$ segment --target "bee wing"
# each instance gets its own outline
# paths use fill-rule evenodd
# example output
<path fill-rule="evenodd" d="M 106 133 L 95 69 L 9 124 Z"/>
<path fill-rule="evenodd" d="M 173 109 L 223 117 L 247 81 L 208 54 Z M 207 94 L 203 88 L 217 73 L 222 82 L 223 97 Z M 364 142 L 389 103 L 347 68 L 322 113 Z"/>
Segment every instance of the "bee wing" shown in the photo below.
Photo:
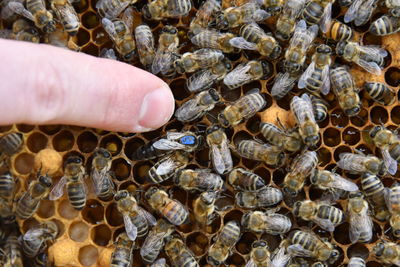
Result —
<path fill-rule="evenodd" d="M 185 145 L 179 143 L 171 140 L 165 139 L 160 139 L 153 143 L 153 147 L 160 150 L 176 150 L 185 148 Z"/>
<path fill-rule="evenodd" d="M 335 188 L 340 189 L 351 192 L 360 190 L 359 189 L 358 186 L 354 183 L 344 178 L 337 174 L 335 174 L 334 177 L 333 181 L 329 184 L 329 186 Z"/>
<path fill-rule="evenodd" d="M 289 254 L 285 254 L 285 247 L 280 247 L 276 253 L 273 257 L 270 266 L 279 267 L 285 267 L 288 262 L 289 262 L 290 258 L 291 258 Z"/>
<path fill-rule="evenodd" d="M 287 251 L 293 256 L 306 257 L 312 257 L 313 255 L 311 251 L 305 249 L 299 244 L 294 244 L 287 247 Z"/>
<path fill-rule="evenodd" d="M 181 105 L 175 112 L 175 116 L 177 120 L 185 122 L 197 119 L 202 113 L 204 109 L 204 106 L 200 106 L 196 104 L 199 102 L 195 99 L 190 99 Z"/>
<path fill-rule="evenodd" d="M 153 263 L 154 265 L 158 266 L 158 265 L 162 266 L 166 266 L 166 259 L 165 258 L 161 258 L 159 259 Z"/>
<path fill-rule="evenodd" d="M 131 7 L 127 7 L 129 8 L 126 8 L 121 17 L 123 21 L 128 27 L 128 28 L 132 30 L 134 18 L 133 15 L 133 8 Z M 130 2 L 128 1 L 127 1 L 128 3 Z"/>
<path fill-rule="evenodd" d="M 216 75 L 212 74 L 211 70 L 209 69 L 203 69 L 205 70 L 200 70 L 194 73 L 187 81 L 187 87 L 190 92 L 195 92 L 203 90 L 208 87 L 212 85 L 214 82 L 214 78 L 216 78 Z"/>
<path fill-rule="evenodd" d="M 313 219 L 313 223 L 314 222 L 319 226 L 327 231 L 332 232 L 334 231 L 335 227 L 335 226 L 330 220 L 326 219 L 324 219 L 316 217 L 316 218 Z"/>
<path fill-rule="evenodd" d="M 23 236 L 23 240 L 28 241 L 33 241 L 39 239 L 44 233 L 42 228 L 34 228 L 36 229 L 31 229 L 26 232 Z"/>
<path fill-rule="evenodd" d="M 397 162 L 395 159 L 394 160 L 390 154 L 388 149 L 381 149 L 382 154 L 385 166 L 389 174 L 394 175 L 396 174 L 397 170 Z"/>
<path fill-rule="evenodd" d="M 138 213 L 147 220 L 148 223 L 153 226 L 156 224 L 156 218 L 155 220 L 154 216 L 144 209 L 140 207 L 138 209 Z"/>
<path fill-rule="evenodd" d="M 164 51 L 159 47 L 157 50 L 155 55 L 153 61 L 151 68 L 151 72 L 154 74 L 158 74 L 161 70 L 163 67 L 165 61 L 164 56 Z"/>
<path fill-rule="evenodd" d="M 254 13 L 252 17 L 253 20 L 257 22 L 262 21 L 270 17 L 272 15 L 266 11 L 262 9 L 257 9 Z M 250 22 L 252 21 L 247 21 Z"/>
<path fill-rule="evenodd" d="M 164 175 L 169 173 L 173 171 L 176 166 L 175 162 L 170 158 L 169 158 L 165 160 L 160 164 L 159 164 L 156 170 L 156 173 L 159 175 Z"/>
<path fill-rule="evenodd" d="M 225 76 L 223 81 L 225 85 L 230 86 L 235 86 L 235 84 L 242 84 L 252 79 L 251 73 L 250 75 L 248 71 L 249 71 L 251 67 L 249 64 L 239 64 L 239 65 Z"/>
<path fill-rule="evenodd" d="M 133 223 L 130 216 L 126 214 L 124 214 L 123 217 L 124 224 L 125 226 L 125 230 L 130 240 L 135 241 L 135 240 L 137 236 L 137 228 Z"/>
<path fill-rule="evenodd" d="M 180 138 L 185 136 L 186 135 L 188 134 L 185 132 L 178 132 L 168 131 L 166 134 L 167 139 L 172 140 L 180 139 Z"/>
<path fill-rule="evenodd" d="M 308 95 L 304 94 L 300 97 L 295 96 L 292 100 L 291 104 L 291 108 L 295 115 L 300 125 L 301 124 L 302 124 L 308 119 L 314 122 L 315 122 L 315 117 L 314 119 L 312 104 L 310 99 Z"/>
<path fill-rule="evenodd" d="M 27 10 L 22 3 L 13 1 L 8 3 L 8 8 L 13 11 L 13 12 L 26 18 L 32 21 L 36 20 L 35 19 L 32 13 Z"/>
<path fill-rule="evenodd" d="M 387 187 L 386 186 L 384 193 L 386 205 L 389 211 L 392 212 L 392 203 L 391 199 L 392 189 Z"/>
<path fill-rule="evenodd" d="M 358 64 L 363 68 L 369 72 L 376 75 L 380 75 L 382 70 L 379 65 L 375 62 L 371 62 L 364 60 L 360 58 L 357 60 L 357 64 Z"/>
<path fill-rule="evenodd" d="M 332 3 L 330 3 L 325 7 L 324 12 L 319 24 L 322 32 L 325 33 L 327 32 L 329 27 L 331 23 L 332 18 L 331 17 L 332 7 Z"/>
<path fill-rule="evenodd" d="M 224 173 L 228 170 L 232 168 L 232 160 L 231 155 L 229 149 L 227 145 L 222 144 L 221 148 L 220 148 L 216 145 L 212 145 L 211 147 L 211 151 L 212 161 L 214 168 L 219 174 L 223 174 Z"/>
<path fill-rule="evenodd" d="M 348 9 L 346 13 L 345 12 L 344 21 L 346 23 L 348 23 L 352 21 L 356 18 L 358 12 L 361 4 L 362 4 L 363 0 L 354 0 L 350 7 Z"/>
<path fill-rule="evenodd" d="M 64 189 L 65 186 L 68 180 L 64 175 L 60 180 L 53 188 L 49 194 L 49 198 L 50 200 L 54 200 L 58 199 L 63 195 Z"/>
<path fill-rule="evenodd" d="M 322 85 L 321 92 L 323 95 L 327 95 L 329 93 L 330 89 L 330 80 L 329 75 L 330 67 L 327 65 L 323 68 L 322 73 L 322 81 L 323 81 Z"/>
<path fill-rule="evenodd" d="M 154 251 L 154 250 L 159 248 L 162 247 L 164 237 L 164 233 L 162 232 L 153 232 L 153 231 L 149 233 L 144 242 L 140 250 L 140 255 L 143 257 L 147 256 L 149 253 Z"/>
<path fill-rule="evenodd" d="M 299 79 L 298 84 L 298 88 L 303 89 L 301 88 L 305 88 L 307 79 L 314 73 L 315 69 L 315 63 L 313 60 L 309 66 L 308 66 L 306 70 L 301 76 Z"/>
<path fill-rule="evenodd" d="M 371 218 L 368 214 L 364 213 L 360 214 L 351 214 L 350 219 L 349 236 L 351 243 L 355 243 L 359 240 L 361 233 L 360 228 L 364 231 L 368 229 L 369 232 L 372 237 L 372 235 L 373 223 Z"/>
<path fill-rule="evenodd" d="M 257 266 L 253 259 L 251 257 L 247 263 L 246 263 L 245 267 L 257 267 Z M 268 264 L 267 266 L 269 266 Z"/>
<path fill-rule="evenodd" d="M 226 171 L 230 171 L 233 167 L 233 163 L 231 153 L 229 149 L 228 144 L 227 142 L 222 142 L 221 147 L 221 151 L 223 159 L 225 165 L 225 169 Z"/>
<path fill-rule="evenodd" d="M 241 49 L 253 50 L 257 50 L 257 46 L 255 43 L 249 42 L 245 39 L 242 37 L 235 37 L 229 40 L 230 45 L 231 45 L 234 47 Z"/>
<path fill-rule="evenodd" d="M 105 168 L 100 171 L 94 168 L 92 168 L 91 176 L 95 192 L 96 195 L 99 195 L 101 192 L 102 188 L 104 184 L 108 178 L 108 172 Z"/>
<path fill-rule="evenodd" d="M 200 49 L 195 51 L 191 56 L 193 60 L 199 61 L 203 61 L 206 59 L 216 57 L 220 59 L 221 59 L 224 57 L 223 53 L 219 50 L 218 49 L 206 48 L 202 48 Z"/>
<path fill-rule="evenodd" d="M 293 87 L 295 83 L 296 79 L 288 73 L 278 73 L 276 76 L 274 84 L 271 90 L 271 93 L 274 97 L 279 99 L 286 95 Z"/>
<path fill-rule="evenodd" d="M 103 27 L 108 34 L 109 34 L 110 38 L 114 40 L 117 34 L 114 23 L 109 19 L 107 18 L 103 18 L 102 21 Z"/>

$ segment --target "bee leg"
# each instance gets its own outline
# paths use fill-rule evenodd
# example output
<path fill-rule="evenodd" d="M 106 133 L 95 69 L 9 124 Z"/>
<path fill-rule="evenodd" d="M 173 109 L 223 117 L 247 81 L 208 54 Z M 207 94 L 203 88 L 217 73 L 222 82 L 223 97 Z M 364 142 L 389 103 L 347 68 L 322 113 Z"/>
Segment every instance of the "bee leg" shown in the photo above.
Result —
<path fill-rule="evenodd" d="M 365 154 L 360 150 L 356 148 L 353 150 L 358 154 L 365 156 Z"/>

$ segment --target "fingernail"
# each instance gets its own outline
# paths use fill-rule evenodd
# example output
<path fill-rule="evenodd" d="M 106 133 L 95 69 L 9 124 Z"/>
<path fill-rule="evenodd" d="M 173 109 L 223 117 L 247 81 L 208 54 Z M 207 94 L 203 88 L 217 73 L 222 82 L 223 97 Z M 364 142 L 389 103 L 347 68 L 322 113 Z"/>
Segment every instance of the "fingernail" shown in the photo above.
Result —
<path fill-rule="evenodd" d="M 144 97 L 140 111 L 139 116 L 139 125 L 140 131 L 147 131 L 156 129 L 168 122 L 172 115 L 174 110 L 174 99 L 171 90 L 166 84 L 165 86 L 150 92 Z"/>

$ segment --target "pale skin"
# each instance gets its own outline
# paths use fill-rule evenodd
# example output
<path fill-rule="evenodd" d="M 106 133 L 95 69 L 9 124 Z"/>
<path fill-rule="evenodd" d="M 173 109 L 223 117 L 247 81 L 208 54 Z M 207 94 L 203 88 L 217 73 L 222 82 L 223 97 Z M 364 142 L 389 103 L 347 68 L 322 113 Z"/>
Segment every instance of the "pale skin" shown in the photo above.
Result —
<path fill-rule="evenodd" d="M 159 78 L 145 71 L 127 64 L 109 59 L 98 58 L 88 55 L 46 45 L 0 39 L 0 125 L 7 125 L 16 123 L 37 124 L 64 124 L 90 127 L 113 131 L 128 132 L 144 132 L 159 128 L 169 120 L 174 110 L 174 99 L 171 91 L 167 84 Z"/>

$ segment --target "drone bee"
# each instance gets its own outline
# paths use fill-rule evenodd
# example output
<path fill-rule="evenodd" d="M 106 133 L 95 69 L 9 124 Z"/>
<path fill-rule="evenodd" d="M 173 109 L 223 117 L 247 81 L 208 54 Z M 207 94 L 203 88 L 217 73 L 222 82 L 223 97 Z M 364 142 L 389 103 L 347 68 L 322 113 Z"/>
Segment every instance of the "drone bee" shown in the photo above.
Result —
<path fill-rule="evenodd" d="M 192 36 L 197 34 L 202 30 L 207 28 L 212 19 L 214 14 L 221 10 L 221 1 L 219 0 L 206 0 L 200 7 L 197 11 L 196 14 L 195 18 L 191 21 L 189 28 L 189 36 Z"/>
<path fill-rule="evenodd" d="M 234 168 L 230 173 L 228 177 L 228 183 L 236 190 L 254 192 L 259 190 L 265 187 L 266 186 L 264 181 L 263 178 L 256 174 L 242 168 Z"/>
<path fill-rule="evenodd" d="M 0 217 L 6 224 L 11 223 L 15 220 L 15 216 L 13 210 L 13 203 L 16 190 L 16 178 L 9 172 L 7 172 L 0 175 Z"/>
<path fill-rule="evenodd" d="M 375 126 L 370 130 L 369 134 L 375 146 L 381 150 L 381 152 L 385 166 L 388 172 L 393 175 L 397 172 L 397 161 L 392 156 L 390 152 L 392 148 L 400 145 L 400 139 L 391 131 L 387 129 L 383 126 Z"/>
<path fill-rule="evenodd" d="M 269 143 L 290 152 L 295 152 L 300 150 L 302 146 L 302 140 L 298 132 L 294 130 L 288 131 L 284 131 L 279 128 L 273 124 L 261 122 L 260 125 L 260 129 L 262 134 Z"/>
<path fill-rule="evenodd" d="M 169 257 L 173 267 L 185 266 L 186 267 L 199 267 L 199 264 L 197 262 L 190 249 L 188 249 L 183 241 L 178 237 L 173 237 L 167 241 L 164 249 L 167 256 Z"/>
<path fill-rule="evenodd" d="M 326 37 L 329 39 L 336 41 L 348 41 L 352 39 L 354 35 L 352 28 L 341 22 L 336 20 L 334 20 L 331 24 L 329 29 L 326 33 Z"/>
<path fill-rule="evenodd" d="M 361 154 L 345 153 L 341 153 L 339 156 L 340 160 L 337 162 L 337 166 L 342 169 L 349 171 L 352 173 L 369 173 L 383 175 L 385 174 L 387 170 L 385 165 L 383 161 L 376 157 L 372 155 L 368 155 L 368 156 Z"/>
<path fill-rule="evenodd" d="M 111 261 L 110 265 L 111 267 L 115 267 L 130 266 L 132 262 L 132 255 L 134 244 L 134 242 L 128 237 L 127 233 L 123 232 L 124 233 L 119 234 L 115 243 L 115 248 L 111 255 Z"/>
<path fill-rule="evenodd" d="M 360 26 L 366 24 L 369 20 L 376 7 L 377 0 L 354 0 L 348 9 L 344 17 L 344 22 L 347 23 L 354 21 L 355 26 Z"/>
<path fill-rule="evenodd" d="M 215 209 L 215 202 L 219 196 L 220 195 L 216 192 L 212 191 L 206 191 L 201 193 L 199 197 L 194 200 L 193 205 L 193 210 L 195 218 L 198 223 L 202 225 L 209 225 L 212 223 L 216 216 Z"/>
<path fill-rule="evenodd" d="M 0 160 L 1 164 L 4 164 L 6 160 L 12 156 L 20 150 L 23 144 L 23 137 L 21 133 L 11 133 L 1 136 L 0 138 Z"/>
<path fill-rule="evenodd" d="M 360 190 L 355 192 L 351 192 L 349 195 L 347 210 L 349 221 L 350 226 L 349 231 L 349 238 L 352 243 L 361 242 L 368 242 L 371 240 L 373 232 L 373 223 L 369 213 L 369 207 L 368 203 L 364 198 Z"/>
<path fill-rule="evenodd" d="M 141 11 L 144 17 L 149 20 L 162 20 L 168 18 L 178 18 L 183 17 L 188 15 L 192 7 L 191 1 L 187 0 L 153 0 L 144 6 Z"/>
<path fill-rule="evenodd" d="M 295 31 L 297 19 L 300 15 L 307 0 L 286 0 L 284 5 L 283 10 L 276 23 L 276 32 L 275 34 L 278 39 L 283 40 L 287 40 L 291 37 L 293 32 Z"/>
<path fill-rule="evenodd" d="M 375 101 L 383 105 L 392 105 L 396 100 L 396 92 L 387 86 L 383 83 L 373 82 L 368 82 L 364 84 L 364 87 L 368 95 Z"/>
<path fill-rule="evenodd" d="M 303 88 L 309 92 L 314 95 L 318 95 L 320 92 L 325 95 L 329 93 L 330 87 L 329 71 L 331 63 L 332 63 L 331 56 L 332 51 L 330 47 L 326 45 L 319 45 L 316 50 L 316 53 L 313 55 L 311 64 L 307 68 L 306 70 L 301 76 L 298 83 L 298 88 L 302 89 Z"/>
<path fill-rule="evenodd" d="M 140 25 L 135 28 L 135 36 L 136 44 L 140 62 L 145 68 L 149 70 L 154 60 L 155 54 L 156 54 L 154 37 L 149 26 L 144 24 Z"/>
<path fill-rule="evenodd" d="M 268 165 L 277 167 L 282 166 L 286 158 L 285 154 L 281 148 L 258 142 L 254 140 L 241 140 L 237 145 L 236 152 L 241 156 L 252 160 L 261 161 L 265 162 Z"/>
<path fill-rule="evenodd" d="M 241 223 L 245 230 L 250 231 L 257 233 L 267 233 L 273 235 L 280 235 L 286 233 L 291 229 L 292 225 L 291 221 L 287 216 L 269 211 L 265 212 L 257 211 L 250 211 L 252 212 L 245 213 L 242 218 Z"/>
<path fill-rule="evenodd" d="M 319 188 L 323 190 L 336 189 L 338 189 L 350 192 L 359 191 L 358 186 L 354 183 L 333 172 L 326 170 L 321 170 L 315 169 L 312 174 L 310 178 L 311 183 L 315 185 Z"/>
<path fill-rule="evenodd" d="M 298 155 L 293 161 L 289 173 L 284 177 L 283 188 L 284 192 L 293 196 L 296 196 L 299 191 L 304 187 L 305 180 L 312 172 L 316 168 L 318 161 L 317 155 L 315 151 L 304 151 L 303 153 Z"/>
<path fill-rule="evenodd" d="M 74 36 L 77 34 L 80 26 L 81 25 L 80 20 L 74 8 L 71 4 L 70 0 L 51 0 L 51 7 L 60 21 L 64 28 L 64 29 L 69 35 Z"/>
<path fill-rule="evenodd" d="M 388 264 L 390 265 L 393 264 L 397 266 L 400 266 L 400 247 L 398 244 L 390 242 L 380 242 L 374 246 L 373 249 L 373 253 L 375 257 L 381 261 L 381 263 Z"/>
<path fill-rule="evenodd" d="M 174 65 L 178 73 L 187 73 L 194 72 L 198 70 L 211 67 L 216 64 L 220 62 L 224 57 L 223 53 L 219 50 L 208 48 L 203 48 L 192 52 L 187 52 L 182 55 L 179 59 L 175 60 Z"/>
<path fill-rule="evenodd" d="M 59 231 L 57 225 L 52 221 L 47 221 L 34 228 L 29 229 L 22 237 L 22 248 L 24 253 L 27 257 L 31 258 L 35 257 L 38 253 L 42 252 L 47 246 L 47 241 L 50 240 L 54 241 L 57 236 Z"/>
<path fill-rule="evenodd" d="M 397 9 L 393 9 L 389 11 L 389 14 L 384 15 L 379 18 L 373 22 L 370 26 L 369 30 L 372 34 L 380 36 L 384 36 L 396 33 L 400 30 L 400 15 L 398 7 Z"/>
<path fill-rule="evenodd" d="M 327 118 L 329 105 L 326 101 L 319 97 L 312 95 L 310 95 L 310 97 L 313 109 L 315 120 L 318 122 L 324 121 Z"/>
<path fill-rule="evenodd" d="M 363 258 L 359 257 L 351 257 L 348 264 L 348 267 L 365 267 L 366 265 L 365 260 Z"/>
<path fill-rule="evenodd" d="M 377 219 L 382 221 L 387 219 L 390 214 L 387 208 L 386 203 L 386 198 L 385 200 L 386 195 L 385 188 L 382 182 L 376 175 L 369 173 L 364 173 L 361 177 L 361 186 L 363 191 L 366 196 L 368 201 L 371 205 L 374 211 L 374 215 Z"/>
<path fill-rule="evenodd" d="M 130 240 L 135 241 L 137 237 L 140 238 L 146 236 L 149 230 L 150 226 L 155 225 L 156 221 L 154 217 L 148 212 L 139 206 L 134 196 L 130 194 L 127 190 L 120 190 L 115 194 L 114 199 L 116 202 L 118 211 L 122 214 L 124 222 L 125 229 L 128 236 Z"/>
<path fill-rule="evenodd" d="M 235 35 L 231 33 L 222 33 L 215 30 L 207 29 L 203 29 L 198 33 L 191 37 L 191 41 L 193 44 L 202 48 L 210 48 L 220 50 L 224 53 L 231 53 L 238 52 L 238 49 L 234 47 L 230 44 L 230 40 L 235 37 Z"/>
<path fill-rule="evenodd" d="M 223 82 L 230 90 L 234 89 L 249 83 L 257 80 L 264 79 L 271 74 L 271 68 L 267 61 L 259 60 L 254 60 L 239 64 L 223 78 Z"/>
<path fill-rule="evenodd" d="M 309 25 L 319 24 L 322 32 L 325 33 L 327 32 L 328 28 L 331 23 L 331 19 L 332 5 L 334 1 L 335 0 L 312 0 L 305 5 L 302 15 L 302 17 L 307 23 Z"/>
<path fill-rule="evenodd" d="M 210 148 L 210 157 L 212 161 L 213 166 L 217 173 L 222 174 L 226 173 L 232 170 L 233 164 L 231 153 L 229 147 L 229 142 L 225 133 L 223 129 L 216 125 L 209 127 L 206 131 L 206 139 L 207 143 Z"/>
<path fill-rule="evenodd" d="M 278 189 L 270 186 L 266 186 L 258 191 L 252 192 L 248 192 L 248 191 L 236 193 L 235 198 L 236 203 L 239 207 L 248 209 L 263 208 L 275 205 L 279 203 L 283 198 L 283 193 Z"/>
<path fill-rule="evenodd" d="M 107 150 L 103 148 L 99 148 L 93 153 L 93 157 L 91 175 L 92 181 L 94 186 L 94 190 L 97 196 L 102 200 L 106 200 L 114 196 L 115 192 L 115 186 L 112 180 L 112 175 L 110 172 L 112 161 L 112 157 L 111 153 Z"/>
<path fill-rule="evenodd" d="M 385 198 L 388 209 L 391 215 L 389 221 L 392 228 L 392 232 L 395 237 L 399 237 L 400 235 L 400 204 L 399 206 L 400 200 L 400 186 L 397 182 L 390 188 L 385 188 Z"/>
<path fill-rule="evenodd" d="M 166 262 L 165 258 L 161 258 L 157 260 L 152 264 L 151 263 L 150 267 L 169 267 L 167 263 Z"/>
<path fill-rule="evenodd" d="M 151 71 L 153 74 L 157 74 L 161 72 L 161 74 L 167 77 L 171 77 L 175 75 L 176 72 L 174 66 L 174 61 L 178 58 L 177 53 L 178 55 L 178 48 L 179 44 L 178 31 L 176 27 L 168 25 L 163 27 L 159 36 L 158 47 L 151 67 Z"/>
<path fill-rule="evenodd" d="M 212 173 L 210 169 L 197 169 L 193 170 L 189 169 L 185 169 L 183 170 L 179 170 L 176 174 L 174 178 L 174 183 L 186 190 L 211 191 L 209 190 L 218 191 L 223 189 L 224 183 L 220 175 Z"/>
<path fill-rule="evenodd" d="M 96 8 L 98 12 L 101 17 L 104 17 L 110 20 L 117 18 L 129 5 L 136 3 L 137 0 L 99 0 L 96 4 Z"/>

